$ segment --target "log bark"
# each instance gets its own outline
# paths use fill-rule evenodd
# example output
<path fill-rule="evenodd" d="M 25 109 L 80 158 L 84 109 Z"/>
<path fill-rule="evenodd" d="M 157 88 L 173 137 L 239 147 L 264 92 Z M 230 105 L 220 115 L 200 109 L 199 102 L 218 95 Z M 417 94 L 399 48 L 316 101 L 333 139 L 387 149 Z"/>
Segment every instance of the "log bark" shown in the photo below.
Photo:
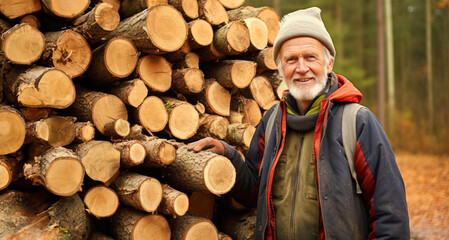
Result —
<path fill-rule="evenodd" d="M 193 52 L 189 52 L 179 60 L 175 61 L 174 66 L 173 64 L 173 69 L 192 68 L 199 68 L 200 57 L 197 53 Z"/>
<path fill-rule="evenodd" d="M 245 97 L 254 99 L 259 105 L 263 110 L 268 110 L 271 106 L 277 102 L 273 89 L 269 81 L 266 76 L 260 75 L 254 78 L 246 89 L 245 88 L 242 92 Z"/>
<path fill-rule="evenodd" d="M 274 9 L 270 7 L 261 7 L 257 8 L 250 6 L 245 6 L 228 11 L 230 21 L 242 20 L 251 17 L 256 17 L 264 21 L 267 27 L 268 33 L 268 44 L 273 45 L 275 39 L 278 32 L 280 28 L 280 17 Z"/>
<path fill-rule="evenodd" d="M 79 156 L 84 167 L 87 175 L 93 180 L 103 182 L 106 186 L 111 183 L 118 174 L 120 165 L 120 151 L 114 148 L 111 142 L 94 140 L 74 146 L 75 153 Z"/>
<path fill-rule="evenodd" d="M 102 92 L 92 91 L 78 84 L 76 87 L 77 92 L 75 100 L 73 103 L 67 110 L 76 117 L 80 121 L 88 121 L 92 122 L 99 131 L 104 135 L 104 128 L 106 124 L 113 122 L 117 119 L 121 119 L 128 120 L 128 113 L 125 104 L 117 97 L 111 94 L 107 94 Z"/>
<path fill-rule="evenodd" d="M 150 214 L 127 207 L 120 207 L 116 213 L 111 218 L 111 228 L 114 235 L 117 240 L 141 239 L 156 240 L 171 240 L 171 232 L 170 227 L 167 221 L 163 216 L 156 214 Z"/>
<path fill-rule="evenodd" d="M 226 24 L 229 22 L 229 18 L 225 8 L 223 6 L 218 0 L 200 0 L 198 1 L 199 13 L 199 18 L 203 19 L 210 23 L 213 26 L 217 26 Z"/>
<path fill-rule="evenodd" d="M 222 232 L 219 232 L 218 235 L 218 239 L 221 240 L 232 240 L 232 238 L 226 234 Z"/>
<path fill-rule="evenodd" d="M 75 25 L 72 30 L 81 34 L 87 41 L 91 45 L 100 41 L 102 37 L 106 35 L 117 27 L 120 21 L 120 16 L 118 10 L 114 9 L 113 5 L 106 3 L 99 3 L 92 9 L 87 13 L 73 20 L 73 25 Z"/>
<path fill-rule="evenodd" d="M 27 14 L 20 19 L 20 23 L 25 23 L 37 29 L 40 29 L 42 25 L 42 20 L 35 14 Z"/>
<path fill-rule="evenodd" d="M 216 204 L 215 197 L 214 195 L 210 193 L 200 192 L 194 192 L 190 194 L 189 199 L 190 204 L 189 205 L 188 213 L 193 215 L 211 220 L 214 218 L 214 214 L 216 211 Z"/>
<path fill-rule="evenodd" d="M 106 38 L 119 37 L 123 37 L 132 40 L 140 51 L 152 54 L 158 54 L 175 51 L 181 47 L 186 40 L 188 31 L 187 24 L 182 16 L 182 14 L 173 7 L 165 4 L 162 4 L 153 6 L 138 13 L 120 22 L 116 29 L 106 36 Z M 171 31 L 167 31 L 168 28 Z"/>
<path fill-rule="evenodd" d="M 214 60 L 218 60 L 224 58 L 226 55 L 218 51 L 214 45 L 213 41 L 211 44 L 205 47 L 200 48 L 195 50 L 195 51 L 200 57 L 200 61 L 205 62 L 211 61 Z"/>
<path fill-rule="evenodd" d="M 256 215 L 255 211 L 247 211 L 243 212 L 232 212 L 227 214 L 217 221 L 217 225 L 220 229 L 222 231 L 227 234 L 234 239 L 250 240 L 255 239 L 256 219 Z"/>
<path fill-rule="evenodd" d="M 77 118 L 71 117 L 52 116 L 47 118 L 36 121 L 31 122 L 27 122 L 26 127 L 26 134 L 25 143 L 31 143 L 48 144 L 49 146 L 56 147 L 65 146 L 69 144 L 73 141 L 75 137 L 74 130 L 74 123 Z"/>
<path fill-rule="evenodd" d="M 112 38 L 106 43 L 92 51 L 92 62 L 89 66 L 85 74 L 88 79 L 90 84 L 98 84 L 103 85 L 110 84 L 128 76 L 132 73 L 136 67 L 138 59 L 138 51 L 134 44 L 131 40 L 125 38 L 115 37 L 117 38 Z"/>
<path fill-rule="evenodd" d="M 214 79 L 205 79 L 205 89 L 201 93 L 197 95 L 201 103 L 206 107 L 206 111 L 209 113 L 217 114 L 225 117 L 229 116 L 230 112 L 230 107 L 231 95 L 229 91 L 222 86 Z"/>
<path fill-rule="evenodd" d="M 45 11 L 47 14 L 62 18 L 70 19 L 75 17 L 81 14 L 89 7 L 90 1 L 91 0 L 75 0 L 68 2 L 61 0 L 41 0 L 42 6 Z"/>
<path fill-rule="evenodd" d="M 188 23 L 188 27 L 189 29 L 188 36 L 187 40 L 191 48 L 192 49 L 196 49 L 202 47 L 207 46 L 212 43 L 214 35 L 214 32 L 210 23 L 205 20 L 201 19 L 196 19 Z"/>
<path fill-rule="evenodd" d="M 177 99 L 169 97 L 161 97 L 167 109 L 169 115 L 168 120 L 168 124 L 166 128 L 170 134 L 174 137 L 179 139 L 184 140 L 188 139 L 195 135 L 199 127 L 199 114 L 193 105 L 185 101 L 181 101 Z"/>
<path fill-rule="evenodd" d="M 117 142 L 113 143 L 113 145 L 116 149 L 120 151 L 121 155 L 120 160 L 121 164 L 120 165 L 121 168 L 129 168 L 135 166 L 140 165 L 144 162 L 146 155 L 146 150 L 144 146 L 140 141 L 136 140 L 123 140 L 125 141 Z"/>
<path fill-rule="evenodd" d="M 75 137 L 73 142 L 76 143 L 82 143 L 90 141 L 94 139 L 95 135 L 95 128 L 93 124 L 89 121 L 85 121 L 87 122 L 75 122 L 74 127 L 74 133 Z"/>
<path fill-rule="evenodd" d="M 0 156 L 0 190 L 2 190 L 8 187 L 11 183 L 12 182 L 18 180 L 23 174 L 23 161 L 20 159 L 15 158 L 7 156 Z"/>
<path fill-rule="evenodd" d="M 182 216 L 186 213 L 189 208 L 189 199 L 186 194 L 179 191 L 171 187 L 167 184 L 163 184 L 162 187 L 163 191 L 162 200 L 158 208 L 158 211 L 164 214 L 169 215 L 176 218 L 177 217 Z"/>
<path fill-rule="evenodd" d="M 33 184 L 44 186 L 47 190 L 56 195 L 61 196 L 70 196 L 81 190 L 81 185 L 82 185 L 85 173 L 85 169 L 80 160 L 80 157 L 71 150 L 63 147 L 55 147 L 49 149 L 40 156 L 37 157 L 24 165 L 24 174 L 26 178 L 33 182 Z"/>
<path fill-rule="evenodd" d="M 249 31 L 250 47 L 249 45 L 248 51 L 252 51 L 261 50 L 265 48 L 267 46 L 268 42 L 268 30 L 266 25 L 265 22 L 260 19 L 255 17 L 250 17 L 252 18 L 247 18 L 243 20 Z"/>
<path fill-rule="evenodd" d="M 218 240 L 218 232 L 215 226 L 210 220 L 192 215 L 187 213 L 186 215 L 170 220 L 170 225 L 172 229 L 172 240 L 190 240 L 199 239 Z"/>
<path fill-rule="evenodd" d="M 239 58 L 246 60 L 255 61 L 257 64 L 257 74 L 263 74 L 266 72 L 273 72 L 270 70 L 277 70 L 277 66 L 273 58 L 272 51 L 273 53 L 273 48 L 271 47 L 267 47 L 259 51 L 256 51 L 248 52 L 242 55 L 239 55 Z"/>
<path fill-rule="evenodd" d="M 48 108 L 35 108 L 23 107 L 25 108 L 20 108 L 20 111 L 23 117 L 26 121 L 36 121 L 44 118 L 48 118 L 50 116 L 55 115 L 55 113 L 54 109 Z"/>
<path fill-rule="evenodd" d="M 40 11 L 42 9 L 41 2 L 38 0 L 0 0 L 0 12 L 6 17 L 10 19 L 15 19 L 24 15 Z"/>
<path fill-rule="evenodd" d="M 121 203 L 132 207 L 136 209 L 151 213 L 156 211 L 162 199 L 163 192 L 161 183 L 155 178 L 150 177 L 135 173 L 129 172 L 120 175 L 110 186 L 117 192 Z"/>
<path fill-rule="evenodd" d="M 107 92 L 114 95 L 118 97 L 126 104 L 135 108 L 137 108 L 144 100 L 148 95 L 148 90 L 144 83 L 141 79 L 137 78 L 136 79 L 125 81 L 120 82 L 118 85 L 110 87 Z"/>
<path fill-rule="evenodd" d="M 258 104 L 255 100 L 246 98 L 242 96 L 237 96 L 236 94 L 231 100 L 231 112 L 238 113 L 242 115 L 241 121 L 236 123 L 246 123 L 251 125 L 255 127 L 257 126 L 262 118 L 262 113 Z M 235 123 L 237 122 L 233 122 L 231 123 Z"/>
<path fill-rule="evenodd" d="M 6 105 L 0 104 L 0 125 L 2 130 L 0 134 L 0 155 L 4 155 L 9 154 L 15 152 L 21 148 L 24 143 L 26 134 L 26 126 L 25 121 L 19 111 L 11 107 Z"/>
<path fill-rule="evenodd" d="M 115 138 L 123 138 L 127 136 L 130 132 L 130 124 L 127 120 L 121 119 L 116 119 L 116 120 L 109 122 L 104 126 L 104 134 L 105 136 L 109 136 Z"/>
<path fill-rule="evenodd" d="M 267 78 L 271 85 L 278 99 L 282 99 L 283 94 L 285 90 L 288 90 L 288 88 L 284 80 L 282 79 L 277 71 L 267 71 L 262 74 L 262 75 Z"/>
<path fill-rule="evenodd" d="M 209 192 L 213 194 L 220 195 L 227 193 L 234 186 L 236 174 L 235 169 L 231 162 L 225 157 L 207 151 L 198 152 L 188 151 L 186 145 L 177 149 L 176 154 L 176 160 L 172 163 L 161 170 L 164 178 L 170 186 L 172 186 L 183 191 L 192 192 L 196 191 Z M 185 181 L 185 179 L 189 179 L 189 181 Z"/>
<path fill-rule="evenodd" d="M 72 80 L 68 75 L 61 70 L 53 68 L 49 68 L 38 66 L 27 67 L 15 65 L 7 75 L 5 81 L 5 96 L 9 102 L 17 104 L 18 106 L 38 108 L 52 108 L 63 109 L 68 107 L 74 102 L 76 93 Z"/>
<path fill-rule="evenodd" d="M 228 126 L 227 135 L 225 141 L 232 145 L 242 146 L 248 148 L 251 142 L 251 140 L 255 132 L 255 127 L 251 125 L 247 124 L 231 124 Z"/>
<path fill-rule="evenodd" d="M 202 71 L 198 68 L 184 68 L 182 69 L 177 69 L 173 71 L 173 85 L 172 89 L 176 92 L 186 95 L 190 95 L 200 93 L 204 88 L 204 75 Z"/>
<path fill-rule="evenodd" d="M 205 113 L 201 115 L 200 120 L 200 126 L 197 132 L 194 137 L 194 139 L 199 139 L 207 137 L 210 137 L 223 140 L 226 136 L 227 132 L 227 128 L 229 124 L 229 121 L 224 117 L 218 115 Z"/>
<path fill-rule="evenodd" d="M 117 210 L 119 205 L 119 200 L 118 196 L 116 192 L 110 188 L 103 185 L 97 185 L 90 188 L 85 194 L 83 200 L 87 208 L 86 210 L 89 214 L 94 216 L 97 218 L 103 218 L 112 216 Z"/>
<path fill-rule="evenodd" d="M 168 113 L 164 103 L 159 97 L 155 96 L 147 96 L 144 100 L 136 109 L 130 109 L 130 118 L 132 122 L 140 124 L 143 127 L 151 134 L 162 131 L 166 126 L 168 122 Z"/>
<path fill-rule="evenodd" d="M 166 4 L 169 2 L 166 0 L 121 0 L 120 14 L 124 19 L 134 15 L 146 9 L 159 4 Z"/>
<path fill-rule="evenodd" d="M 43 62 L 48 66 L 55 67 L 64 71 L 72 78 L 80 76 L 87 70 L 91 62 L 92 52 L 89 44 L 81 34 L 69 29 L 70 30 L 65 30 L 53 32 L 48 32 L 44 33 L 45 39 L 46 40 L 45 47 L 42 57 Z M 70 2 L 75 3 L 76 1 Z"/>
<path fill-rule="evenodd" d="M 222 86 L 226 88 L 244 88 L 248 86 L 256 74 L 256 63 L 252 61 L 240 60 L 223 60 L 219 62 L 211 64 L 209 66 L 202 68 L 207 78 L 214 78 Z"/>
<path fill-rule="evenodd" d="M 146 140 L 141 142 L 144 146 L 147 153 L 143 164 L 141 164 L 145 167 L 161 167 L 169 165 L 176 159 L 176 149 L 174 145 L 165 139 L 154 138 L 150 140 Z"/>
<path fill-rule="evenodd" d="M 45 42 L 45 37 L 40 31 L 26 23 L 17 24 L 13 27 L 9 29 L 1 35 L 2 45 L 2 49 L 5 56 L 10 61 L 14 64 L 18 64 L 29 65 L 37 61 L 41 56 L 44 50 Z"/>
<path fill-rule="evenodd" d="M 163 56 L 153 55 L 147 55 L 140 58 L 135 71 L 134 76 L 140 78 L 148 87 L 150 91 L 158 93 L 165 92 L 171 88 L 172 84 L 172 66 Z"/>
<path fill-rule="evenodd" d="M 232 21 L 215 31 L 214 36 L 213 43 L 216 50 L 226 55 L 236 55 L 241 54 L 247 51 L 250 46 L 250 37 L 248 28 L 243 21 Z"/>
<path fill-rule="evenodd" d="M 168 3 L 173 6 L 180 12 L 181 12 L 184 17 L 185 18 L 190 20 L 197 19 L 199 16 L 199 9 L 197 0 L 168 0 Z"/>
<path fill-rule="evenodd" d="M 121 1 L 119 0 L 92 0 L 91 2 L 96 5 L 96 4 L 103 3 L 107 3 L 111 5 L 112 5 L 112 6 L 115 11 L 119 11 L 119 10 L 121 6 Z"/>

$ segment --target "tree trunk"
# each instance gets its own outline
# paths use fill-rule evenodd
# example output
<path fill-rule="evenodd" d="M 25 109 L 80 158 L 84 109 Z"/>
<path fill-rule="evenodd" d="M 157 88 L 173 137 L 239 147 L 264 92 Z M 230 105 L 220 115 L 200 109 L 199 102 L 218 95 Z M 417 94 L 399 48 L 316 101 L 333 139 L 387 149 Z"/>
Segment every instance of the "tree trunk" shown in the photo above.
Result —
<path fill-rule="evenodd" d="M 136 140 L 123 140 L 125 141 L 117 142 L 113 143 L 113 145 L 116 149 L 120 151 L 121 155 L 120 159 L 121 161 L 120 167 L 123 168 L 129 168 L 135 166 L 140 165 L 144 162 L 146 155 L 146 150 L 144 146 L 140 141 Z"/>
<path fill-rule="evenodd" d="M 117 210 L 119 205 L 119 199 L 117 193 L 111 189 L 103 185 L 97 185 L 90 188 L 85 194 L 83 201 L 87 208 L 87 212 L 97 218 L 103 218 L 112 216 Z"/>
<path fill-rule="evenodd" d="M 214 32 L 210 23 L 205 20 L 201 19 L 196 19 L 188 23 L 188 25 L 189 31 L 187 40 L 191 48 L 192 49 L 196 49 L 202 47 L 207 46 L 212 43 L 214 35 Z"/>
<path fill-rule="evenodd" d="M 262 109 L 267 110 L 274 104 L 277 102 L 276 98 L 274 94 L 273 89 L 267 77 L 261 75 L 254 78 L 253 79 L 247 88 L 242 91 L 241 91 L 245 97 L 254 99 L 259 105 Z"/>
<path fill-rule="evenodd" d="M 255 132 L 255 127 L 251 125 L 247 124 L 231 124 L 228 126 L 227 135 L 225 141 L 232 145 L 242 146 L 248 148 L 251 142 L 251 140 Z"/>
<path fill-rule="evenodd" d="M 137 108 L 144 100 L 148 95 L 148 90 L 144 82 L 140 79 L 137 78 L 135 79 L 121 82 L 117 85 L 110 87 L 107 92 L 114 95 L 118 97 L 126 104 L 135 108 Z"/>
<path fill-rule="evenodd" d="M 223 6 L 218 0 L 200 0 L 198 1 L 199 11 L 199 18 L 203 19 L 210 23 L 213 26 L 217 26 L 221 25 L 226 24 L 229 22 L 229 18 L 225 8 Z"/>
<path fill-rule="evenodd" d="M 175 218 L 170 221 L 170 225 L 172 229 L 172 240 L 193 240 L 197 239 L 206 240 L 218 240 L 218 232 L 214 224 L 210 220 L 189 214 L 185 215 L 177 218 Z"/>
<path fill-rule="evenodd" d="M 38 121 L 27 122 L 26 127 L 26 134 L 25 143 L 34 143 L 47 144 L 53 147 L 65 146 L 69 144 L 73 141 L 75 137 L 74 132 L 74 123 L 77 118 L 71 117 L 52 116 Z"/>
<path fill-rule="evenodd" d="M 144 146 L 147 154 L 143 164 L 142 165 L 146 167 L 161 167 L 169 165 L 176 159 L 176 150 L 175 146 L 168 141 L 164 139 L 154 138 L 155 139 L 143 141 L 141 142 Z"/>
<path fill-rule="evenodd" d="M 243 21 L 232 21 L 215 31 L 214 36 L 213 43 L 215 48 L 220 52 L 226 55 L 237 55 L 247 51 L 250 46 L 250 37 L 248 28 Z"/>
<path fill-rule="evenodd" d="M 117 10 L 115 10 L 111 4 L 107 3 L 100 3 L 87 13 L 75 19 L 72 23 L 76 26 L 72 30 L 81 34 L 87 41 L 91 45 L 100 41 L 102 37 L 106 35 L 117 27 L 120 21 L 120 16 Z"/>
<path fill-rule="evenodd" d="M 87 122 L 75 122 L 74 125 L 74 133 L 75 137 L 74 139 L 74 143 L 82 143 L 90 141 L 94 139 L 95 135 L 95 128 L 93 124 L 89 121 L 85 121 Z"/>
<path fill-rule="evenodd" d="M 232 237 L 233 239 L 250 240 L 255 239 L 256 219 L 256 215 L 255 211 L 248 211 L 250 212 L 237 213 L 233 212 L 232 214 L 227 214 L 218 220 L 217 226 L 219 226 L 220 230 Z"/>
<path fill-rule="evenodd" d="M 116 213 L 111 218 L 111 229 L 114 235 L 117 240 L 131 240 L 129 239 L 138 240 L 142 239 L 155 240 L 171 240 L 171 232 L 170 227 L 167 221 L 163 216 L 156 214 L 150 214 L 127 207 L 120 207 Z"/>
<path fill-rule="evenodd" d="M 133 122 L 138 123 L 141 125 L 151 134 L 162 131 L 166 126 L 168 122 L 168 113 L 164 103 L 159 97 L 155 96 L 147 96 L 144 100 L 136 109 L 130 109 L 130 118 Z"/>
<path fill-rule="evenodd" d="M 140 78 L 148 87 L 150 91 L 158 93 L 165 92 L 171 88 L 172 84 L 172 69 L 171 65 L 164 57 L 156 55 L 147 55 L 140 58 L 135 71 L 134 76 Z"/>
<path fill-rule="evenodd" d="M 115 180 L 113 182 L 111 186 L 117 193 L 119 197 L 121 203 L 125 204 L 134 208 L 151 213 L 156 211 L 162 199 L 162 186 L 158 180 L 154 178 L 139 174 L 130 172 L 122 174 Z"/>
<path fill-rule="evenodd" d="M 169 2 L 166 0 L 122 0 L 121 2 L 120 11 L 120 15 L 121 15 L 123 19 L 130 17 L 144 10 L 156 5 L 161 4 L 166 4 Z"/>
<path fill-rule="evenodd" d="M 15 19 L 25 15 L 28 14 L 40 11 L 42 9 L 40 0 L 0 0 L 0 11 L 3 15 L 4 16 L 10 19 Z"/>
<path fill-rule="evenodd" d="M 75 154 L 72 150 L 61 147 L 55 147 L 49 149 L 40 156 L 32 160 L 24 165 L 24 176 L 35 184 L 44 186 L 47 190 L 56 195 L 61 196 L 70 196 L 81 190 L 81 186 L 84 178 L 85 170 L 79 156 Z"/>
<path fill-rule="evenodd" d="M 91 63 L 92 52 L 89 44 L 82 35 L 72 30 L 63 30 L 61 31 L 44 33 L 46 42 L 44 51 L 42 55 L 42 60 L 46 65 L 55 67 L 62 70 L 72 78 L 80 76 L 85 72 Z"/>
<path fill-rule="evenodd" d="M 123 37 L 132 40 L 140 51 L 152 54 L 160 54 L 175 51 L 181 47 L 186 40 L 188 31 L 187 24 L 182 16 L 182 14 L 173 7 L 165 4 L 161 4 L 159 5 L 153 6 L 138 13 L 120 22 L 120 23 L 116 29 L 106 36 L 106 38 L 119 37 Z"/>
<path fill-rule="evenodd" d="M 231 96 L 230 92 L 213 79 L 205 79 L 205 88 L 199 95 L 199 100 L 206 108 L 209 113 L 214 113 L 225 117 L 229 116 L 230 110 L 230 106 Z"/>
<path fill-rule="evenodd" d="M 128 76 L 134 71 L 138 61 L 138 52 L 133 42 L 129 39 L 117 37 L 109 40 L 108 42 L 93 50 L 92 55 L 93 60 L 86 72 L 86 76 L 91 84 L 110 84 Z"/>
<path fill-rule="evenodd" d="M 207 137 L 210 137 L 218 139 L 224 139 L 226 136 L 227 132 L 227 128 L 229 124 L 229 121 L 224 117 L 218 115 L 210 114 L 205 114 L 207 113 L 200 115 L 200 126 L 197 132 L 194 137 L 194 139 L 199 139 Z"/>
<path fill-rule="evenodd" d="M 198 68 L 185 68 L 181 69 L 177 69 L 173 71 L 173 85 L 172 89 L 178 93 L 189 95 L 200 93 L 204 88 L 204 75 L 202 71 Z"/>
<path fill-rule="evenodd" d="M 238 123 L 246 123 L 251 125 L 255 127 L 257 126 L 262 118 L 262 114 L 259 106 L 255 100 L 246 98 L 242 96 L 234 96 L 231 100 L 231 112 L 240 113 L 242 116 L 242 120 Z"/>
<path fill-rule="evenodd" d="M 243 88 L 247 87 L 255 76 L 256 72 L 256 63 L 251 61 L 239 60 L 224 60 L 217 63 L 214 63 L 204 68 L 204 72 L 207 78 L 214 78 L 222 86 L 226 88 Z"/>
<path fill-rule="evenodd" d="M 44 108 L 54 108 L 61 109 L 66 108 L 74 102 L 76 93 L 75 92 L 75 88 L 71 79 L 68 75 L 59 69 L 42 67 L 40 66 L 24 67 L 15 65 L 7 75 L 5 81 L 5 95 L 9 101 L 23 107 Z"/>
<path fill-rule="evenodd" d="M 81 159 L 81 161 L 86 171 L 87 176 L 89 176 L 93 180 L 103 182 L 107 186 L 118 174 L 119 169 L 120 165 L 120 151 L 114 148 L 111 142 L 94 140 L 89 142 L 84 143 L 74 146 L 75 152 Z"/>
<path fill-rule="evenodd" d="M 166 184 L 162 185 L 163 191 L 162 200 L 158 208 L 158 211 L 164 214 L 169 215 L 170 215 L 176 218 L 176 217 L 183 216 L 187 211 L 189 207 L 189 199 L 186 194 L 183 193 L 173 188 Z"/>
<path fill-rule="evenodd" d="M 1 35 L 2 45 L 2 49 L 5 57 L 9 60 L 14 64 L 18 64 L 29 65 L 33 63 L 38 60 L 41 56 L 44 50 L 45 42 L 45 37 L 40 31 L 33 27 L 27 24 L 23 23 L 22 24 L 18 24 L 13 27 L 9 29 Z"/>
<path fill-rule="evenodd" d="M 173 6 L 180 12 L 181 12 L 185 19 L 192 20 L 199 18 L 199 9 L 197 0 L 168 0 L 168 3 Z"/>
<path fill-rule="evenodd" d="M 43 8 L 47 14 L 52 15 L 57 17 L 70 19 L 75 17 L 81 14 L 89 7 L 90 1 L 91 0 L 73 0 L 69 2 L 65 2 L 63 3 L 58 0 L 41 0 Z"/>
<path fill-rule="evenodd" d="M 209 192 L 218 195 L 224 194 L 231 190 L 235 182 L 235 178 L 236 174 L 235 169 L 231 162 L 226 158 L 220 155 L 205 151 L 198 152 L 188 151 L 186 145 L 177 149 L 176 154 L 176 160 L 172 163 L 161 170 L 161 171 L 166 182 L 177 189 L 190 192 L 197 191 Z M 189 179 L 189 181 L 185 181 L 185 179 Z"/>
<path fill-rule="evenodd" d="M 19 111 L 13 108 L 6 105 L 0 104 L 0 123 L 2 130 L 2 134 L 0 134 L 0 155 L 4 155 L 9 154 L 15 152 L 21 148 L 25 140 L 26 134 L 26 126 L 25 121 Z"/>
<path fill-rule="evenodd" d="M 117 119 L 115 120 L 107 123 L 104 127 L 104 131 L 103 135 L 108 136 L 115 138 L 123 138 L 127 136 L 130 132 L 130 123 L 126 120 L 121 119 Z"/>
<path fill-rule="evenodd" d="M 179 100 L 174 98 L 166 97 L 162 97 L 168 112 L 169 116 L 168 121 L 168 125 L 166 128 L 171 135 L 179 139 L 184 140 L 191 138 L 197 131 L 199 127 L 199 114 L 193 105 L 187 102 Z"/>

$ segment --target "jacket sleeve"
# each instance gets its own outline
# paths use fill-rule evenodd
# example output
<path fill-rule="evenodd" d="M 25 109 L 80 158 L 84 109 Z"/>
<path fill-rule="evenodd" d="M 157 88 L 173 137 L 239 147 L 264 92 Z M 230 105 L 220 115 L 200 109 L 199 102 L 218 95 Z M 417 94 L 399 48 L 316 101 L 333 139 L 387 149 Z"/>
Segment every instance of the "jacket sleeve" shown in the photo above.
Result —
<path fill-rule="evenodd" d="M 398 168 L 394 154 L 387 137 L 381 125 L 378 121 L 374 114 L 367 109 L 361 109 L 357 116 L 357 143 L 355 155 L 355 161 L 358 180 L 363 190 L 363 195 L 369 216 L 369 239 L 410 239 L 409 221 L 404 183 L 400 172 Z"/>

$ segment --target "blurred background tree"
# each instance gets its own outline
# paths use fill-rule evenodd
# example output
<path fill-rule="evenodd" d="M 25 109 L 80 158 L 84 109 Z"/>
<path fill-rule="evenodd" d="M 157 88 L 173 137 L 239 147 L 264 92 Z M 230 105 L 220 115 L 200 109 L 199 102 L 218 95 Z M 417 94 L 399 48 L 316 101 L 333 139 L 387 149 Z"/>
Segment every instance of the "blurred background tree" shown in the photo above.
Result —
<path fill-rule="evenodd" d="M 449 0 L 380 0 L 376 1 L 365 0 L 246 0 L 245 5 L 257 7 L 269 6 L 275 9 L 281 17 L 288 13 L 299 9 L 316 6 L 322 9 L 322 18 L 333 39 L 337 51 L 334 71 L 347 77 L 365 95 L 361 103 L 367 106 L 377 115 L 384 127 L 395 150 L 434 153 L 449 153 L 449 129 L 448 125 L 449 113 L 449 80 Z M 384 68 L 384 75 L 385 83 L 382 89 L 378 89 L 380 83 L 378 57 L 379 52 L 378 37 L 378 24 L 377 13 L 379 3 L 382 7 L 384 33 L 380 37 L 385 41 L 384 59 L 380 61 Z M 388 35 L 388 6 L 391 10 L 391 36 Z M 384 91 L 385 110 L 382 110 L 381 91 Z M 391 46 L 392 62 L 388 63 L 388 50 Z"/>

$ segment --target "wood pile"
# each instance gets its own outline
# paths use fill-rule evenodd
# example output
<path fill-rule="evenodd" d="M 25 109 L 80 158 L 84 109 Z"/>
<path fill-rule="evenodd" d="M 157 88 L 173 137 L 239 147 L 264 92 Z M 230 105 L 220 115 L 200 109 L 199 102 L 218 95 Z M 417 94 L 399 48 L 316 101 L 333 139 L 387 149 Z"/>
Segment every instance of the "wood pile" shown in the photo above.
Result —
<path fill-rule="evenodd" d="M 244 6 L 244 0 L 70 0 L 0 0 L 1 65 L 0 88 L 0 239 L 239 239 L 242 234 L 235 231 L 254 231 L 254 212 L 244 220 L 231 220 L 221 227 L 217 209 L 228 208 L 244 211 L 228 194 L 236 182 L 236 172 L 229 159 L 206 151 L 195 152 L 187 150 L 186 143 L 210 136 L 229 142 L 244 154 L 264 111 L 277 102 L 286 87 L 276 73 L 271 48 L 279 27 L 279 17 L 273 8 Z"/>

